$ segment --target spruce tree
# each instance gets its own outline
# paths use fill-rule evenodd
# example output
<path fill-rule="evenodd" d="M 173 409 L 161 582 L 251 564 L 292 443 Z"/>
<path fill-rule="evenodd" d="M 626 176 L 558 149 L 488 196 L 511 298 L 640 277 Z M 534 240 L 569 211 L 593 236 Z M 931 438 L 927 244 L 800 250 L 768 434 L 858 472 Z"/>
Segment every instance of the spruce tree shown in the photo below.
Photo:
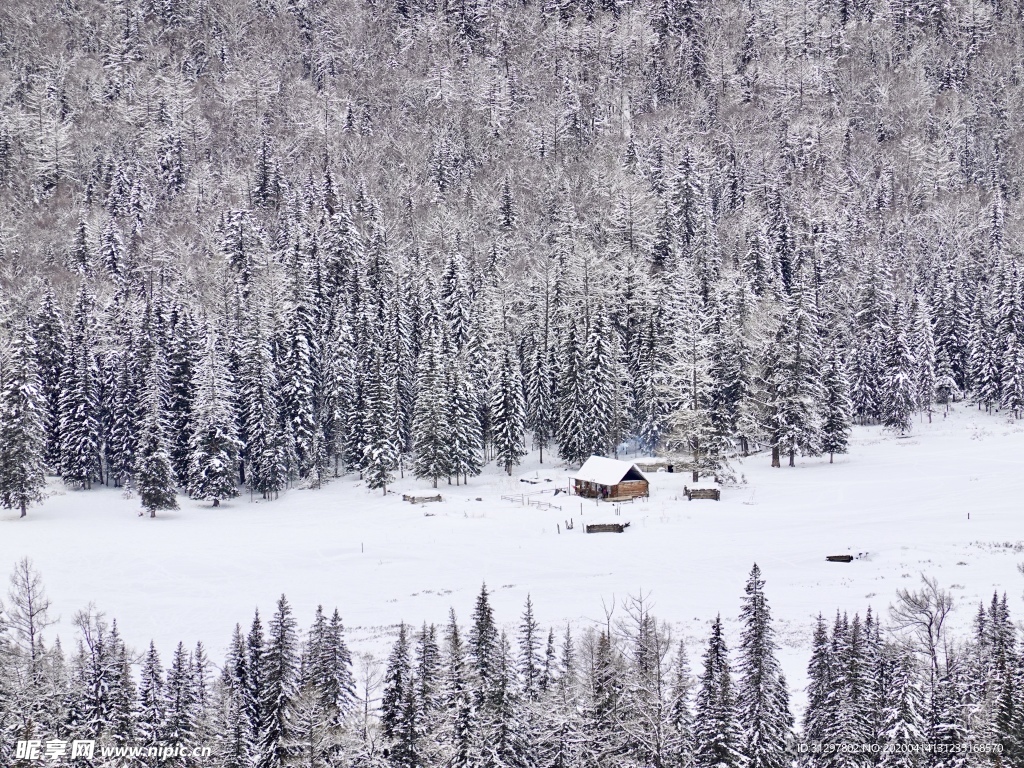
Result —
<path fill-rule="evenodd" d="M 760 569 L 755 563 L 746 584 L 741 617 L 744 627 L 741 635 L 739 673 L 737 684 L 737 702 L 739 726 L 744 738 L 742 749 L 744 764 L 750 768 L 784 768 L 792 763 L 790 748 L 793 732 L 793 718 L 790 710 L 787 686 L 777 656 L 777 647 Z"/>
<path fill-rule="evenodd" d="M 225 359 L 225 353 L 215 336 L 211 335 L 207 338 L 204 358 L 198 371 L 191 420 L 193 431 L 189 444 L 190 453 L 188 462 L 187 491 L 192 498 L 212 500 L 214 506 L 219 506 L 220 501 L 239 495 L 236 485 L 238 455 L 242 445 L 237 436 L 236 417 L 232 407 L 235 401 L 234 391 Z"/>
<path fill-rule="evenodd" d="M 143 407 L 144 414 L 140 429 L 139 444 L 134 476 L 142 507 L 149 511 L 150 518 L 156 518 L 158 510 L 178 509 L 176 493 L 165 419 L 164 400 L 162 394 L 162 375 L 158 364 L 154 362 L 150 370 L 149 379 Z"/>
<path fill-rule="evenodd" d="M 98 372 L 92 348 L 94 341 L 92 310 L 94 299 L 83 284 L 78 294 L 69 336 L 68 351 L 60 382 L 60 404 L 61 474 L 65 483 L 87 489 L 101 477 L 100 454 L 100 425 Z"/>
<path fill-rule="evenodd" d="M 261 726 L 258 748 L 257 768 L 279 768 L 286 764 L 287 755 L 286 744 L 290 736 L 289 713 L 297 690 L 299 654 L 296 623 L 286 598 L 283 594 L 278 600 L 277 609 L 268 626 L 268 635 L 261 659 L 262 677 L 260 694 Z"/>
<path fill-rule="evenodd" d="M 438 479 L 451 474 L 452 431 L 455 427 L 449 419 L 446 411 L 450 394 L 446 377 L 439 328 L 427 328 L 427 334 L 422 351 L 417 362 L 417 392 L 412 425 L 415 475 L 421 478 L 430 479 L 436 489 Z"/>
<path fill-rule="evenodd" d="M 21 517 L 26 517 L 28 506 L 43 499 L 46 442 L 45 421 L 45 404 L 38 369 L 33 337 L 27 322 L 19 321 L 12 330 L 8 342 L 0 352 L 0 505 L 6 508 L 19 510 Z"/>
<path fill-rule="evenodd" d="M 902 434 L 910 430 L 912 426 L 911 418 L 915 400 L 914 361 L 904 326 L 905 322 L 898 305 L 894 310 L 890 322 L 887 336 L 885 357 L 886 369 L 882 384 L 882 408 L 881 419 L 883 426 Z"/>
<path fill-rule="evenodd" d="M 34 320 L 34 337 L 41 391 L 44 403 L 45 461 L 51 472 L 59 472 L 61 467 L 61 411 L 60 407 L 63 373 L 66 364 L 68 336 L 63 317 L 51 288 L 48 285 Z"/>
<path fill-rule="evenodd" d="M 836 453 L 846 453 L 851 430 L 852 404 L 849 393 L 849 384 L 842 355 L 837 345 L 833 345 L 826 360 L 822 377 L 822 385 L 824 400 L 822 405 L 821 450 L 828 453 L 832 464 Z"/>
<path fill-rule="evenodd" d="M 368 487 L 372 489 L 381 489 L 385 495 L 398 465 L 400 450 L 395 403 L 395 379 L 381 351 L 375 349 L 372 354 L 368 379 L 365 383 L 366 391 L 366 440 L 361 459 L 361 468 Z"/>
<path fill-rule="evenodd" d="M 511 476 L 513 466 L 518 465 L 521 459 L 526 453 L 524 433 L 525 423 L 525 407 L 522 377 L 518 361 L 514 356 L 510 344 L 505 343 L 497 377 L 497 384 L 492 394 L 490 409 L 495 459 L 505 470 Z"/>
<path fill-rule="evenodd" d="M 707 649 L 704 656 L 704 668 L 700 679 L 695 705 L 693 765 L 697 768 L 738 768 L 743 765 L 743 738 L 738 722 L 728 654 L 720 616 L 713 623 Z"/>

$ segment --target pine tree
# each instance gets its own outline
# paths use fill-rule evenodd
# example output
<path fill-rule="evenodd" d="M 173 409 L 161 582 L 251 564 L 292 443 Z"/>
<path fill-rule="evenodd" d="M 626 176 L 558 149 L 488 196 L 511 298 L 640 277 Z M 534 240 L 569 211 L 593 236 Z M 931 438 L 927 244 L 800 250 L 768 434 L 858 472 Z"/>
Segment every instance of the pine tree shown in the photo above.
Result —
<path fill-rule="evenodd" d="M 554 374 L 550 351 L 537 343 L 530 361 L 529 374 L 526 379 L 527 425 L 532 431 L 533 445 L 540 451 L 540 463 L 543 463 L 543 454 L 553 438 L 557 421 L 554 409 L 555 387 Z"/>
<path fill-rule="evenodd" d="M 922 701 L 915 677 L 912 658 L 902 653 L 894 662 L 894 674 L 888 699 L 884 702 L 883 737 L 885 746 L 891 748 L 883 752 L 879 765 L 883 768 L 908 768 L 918 763 L 913 748 L 924 743 L 923 723 L 921 716 Z"/>
<path fill-rule="evenodd" d="M 162 375 L 158 362 L 151 365 L 144 405 L 144 414 L 140 431 L 139 445 L 134 476 L 143 509 L 149 511 L 150 518 L 155 518 L 158 510 L 178 509 L 173 471 L 166 433 L 164 401 L 162 395 Z"/>
<path fill-rule="evenodd" d="M 721 618 L 716 616 L 704 657 L 704 670 L 701 676 L 696 701 L 696 715 L 694 723 L 694 744 L 693 765 L 697 768 L 725 768 L 743 766 L 742 736 L 738 723 L 727 649 L 723 635 Z"/>
<path fill-rule="evenodd" d="M 447 367 L 446 376 L 448 397 L 445 412 L 447 422 L 450 427 L 449 440 L 449 472 L 454 476 L 458 484 L 460 474 L 467 483 L 469 477 L 479 475 L 482 470 L 481 453 L 483 449 L 483 438 L 480 420 L 478 398 L 474 390 L 473 382 L 466 369 L 465 363 L 460 358 L 451 358 Z"/>
<path fill-rule="evenodd" d="M 849 385 L 841 352 L 837 346 L 833 345 L 828 355 L 822 377 L 822 385 L 824 396 L 822 411 L 822 436 L 821 451 L 829 453 L 831 464 L 835 453 L 846 453 L 851 430 L 852 404 L 849 393 Z"/>
<path fill-rule="evenodd" d="M 518 360 L 514 358 L 511 346 L 505 343 L 497 378 L 497 384 L 492 394 L 490 409 L 495 458 L 498 463 L 503 466 L 507 474 L 511 475 L 513 466 L 518 465 L 521 459 L 526 453 L 524 434 L 525 422 L 525 407 L 522 377 Z"/>
<path fill-rule="evenodd" d="M 882 384 L 882 406 L 881 421 L 884 426 L 902 434 L 910 430 L 912 426 L 911 417 L 915 400 L 914 361 L 904 328 L 904 320 L 898 306 L 894 310 L 889 326 L 886 344 L 886 371 Z"/>
<path fill-rule="evenodd" d="M 540 697 L 543 678 L 543 671 L 539 654 L 541 639 L 539 635 L 539 626 L 534 617 L 532 601 L 528 593 L 519 629 L 519 659 L 518 663 L 519 673 L 522 680 L 522 693 L 527 701 L 535 701 Z"/>
<path fill-rule="evenodd" d="M 791 764 L 790 744 L 793 736 L 793 718 L 790 711 L 787 686 L 776 654 L 777 648 L 760 570 L 755 563 L 747 581 L 741 616 L 744 625 L 741 637 L 739 673 L 737 684 L 738 723 L 745 738 L 742 747 L 744 764 L 750 768 L 783 768 Z"/>
<path fill-rule="evenodd" d="M 419 763 L 419 726 L 415 701 L 415 684 L 410 653 L 410 645 L 407 627 L 403 622 L 399 628 L 399 634 L 390 654 L 384 679 L 384 689 L 381 701 L 381 721 L 383 737 L 391 744 L 389 764 L 403 768 L 415 768 Z"/>
<path fill-rule="evenodd" d="M 911 354 L 915 364 L 914 375 L 915 404 L 917 408 L 927 413 L 930 422 L 936 389 L 936 350 L 931 313 L 926 303 L 922 300 L 918 300 L 916 310 L 913 315 L 913 325 L 910 340 Z"/>
<path fill-rule="evenodd" d="M 578 343 L 575 326 L 570 325 L 566 332 L 558 390 L 559 394 L 559 416 L 558 433 L 559 455 L 562 459 L 571 464 L 582 464 L 589 456 L 590 445 L 586 438 L 588 427 L 587 403 L 583 351 Z"/>
<path fill-rule="evenodd" d="M 178 643 L 171 666 L 167 672 L 164 688 L 165 706 L 165 721 L 160 740 L 173 744 L 186 744 L 194 740 L 198 728 L 199 706 L 196 688 L 191 667 L 192 661 L 183 643 Z"/>
<path fill-rule="evenodd" d="M 805 455 L 817 455 L 820 451 L 820 423 L 817 405 L 821 400 L 820 355 L 816 314 L 812 305 L 802 272 L 795 274 L 791 294 L 784 307 L 784 314 L 774 339 L 768 346 L 763 363 L 767 405 L 766 421 L 772 453 L 772 466 L 781 466 L 780 453 L 788 453 L 790 466 L 795 466 L 795 456 L 798 451 Z"/>
<path fill-rule="evenodd" d="M 93 481 L 100 480 L 100 433 L 98 372 L 92 349 L 94 338 L 91 314 L 94 299 L 83 284 L 77 297 L 69 340 L 66 362 L 60 381 L 60 404 L 61 474 L 65 483 L 89 489 Z"/>
<path fill-rule="evenodd" d="M 184 486 L 187 482 L 191 452 L 190 445 L 194 432 L 192 417 L 195 399 L 197 358 L 200 347 L 200 337 L 190 311 L 177 305 L 172 312 L 170 331 L 171 335 L 167 352 L 165 417 L 168 443 L 174 474 Z"/>
<path fill-rule="evenodd" d="M 361 459 L 361 468 L 369 488 L 380 489 L 385 493 L 397 466 L 400 451 L 394 391 L 395 381 L 382 352 L 374 349 L 366 385 L 366 440 Z"/>
<path fill-rule="evenodd" d="M 479 708 L 491 683 L 495 670 L 498 640 L 498 633 L 489 599 L 486 585 L 482 585 L 480 593 L 478 594 L 473 615 L 473 625 L 468 637 L 468 653 L 476 676 L 474 696 L 474 703 Z"/>
<path fill-rule="evenodd" d="M 285 746 L 290 737 L 289 711 L 297 690 L 298 678 L 298 652 L 296 632 L 296 623 L 286 598 L 283 594 L 278 600 L 277 609 L 268 626 L 268 635 L 261 663 L 263 672 L 260 693 L 261 724 L 257 768 L 279 768 L 284 765 L 287 757 Z"/>
<path fill-rule="evenodd" d="M 238 496 L 236 484 L 238 454 L 242 446 L 237 436 L 236 418 L 232 408 L 235 398 L 224 352 L 215 336 L 211 335 L 207 339 L 205 353 L 197 378 L 191 421 L 193 429 L 189 445 L 190 452 L 188 464 L 187 489 L 191 498 L 210 499 L 216 507 L 222 500 Z"/>
<path fill-rule="evenodd" d="M 666 740 L 665 750 L 668 756 L 668 764 L 674 768 L 683 768 L 690 765 L 692 759 L 694 718 L 691 707 L 693 681 L 687 654 L 684 642 L 680 641 L 674 660 L 669 702 L 668 734 Z"/>
<path fill-rule="evenodd" d="M 336 608 L 329 620 L 323 613 L 322 607 L 318 606 L 307 643 L 304 675 L 309 686 L 316 692 L 322 717 L 338 726 L 354 705 L 356 697 L 351 655 L 344 639 L 344 630 L 340 615 Z"/>
<path fill-rule="evenodd" d="M 446 376 L 439 328 L 428 327 L 422 351 L 417 362 L 417 392 L 413 420 L 414 473 L 417 477 L 430 479 L 436 489 L 438 479 L 451 474 L 451 435 L 454 426 L 447 416 L 448 400 L 451 396 Z"/>
<path fill-rule="evenodd" d="M 45 452 L 45 461 L 51 472 L 59 472 L 61 465 L 61 414 L 60 407 L 63 373 L 66 363 L 68 338 L 63 318 L 51 288 L 48 285 L 34 320 L 34 335 L 41 391 L 44 400 Z"/>
<path fill-rule="evenodd" d="M 144 746 L 158 745 L 163 738 L 165 726 L 166 699 L 164 691 L 164 680 L 163 669 L 155 645 L 151 642 L 141 668 L 139 692 L 139 709 L 137 717 L 139 738 Z"/>
<path fill-rule="evenodd" d="M 45 420 L 45 404 L 39 376 L 33 336 L 27 323 L 20 320 L 12 330 L 10 339 L 0 352 L 0 506 L 20 509 L 20 517 L 26 517 L 28 505 L 42 501 L 45 485 L 44 466 L 46 445 Z"/>

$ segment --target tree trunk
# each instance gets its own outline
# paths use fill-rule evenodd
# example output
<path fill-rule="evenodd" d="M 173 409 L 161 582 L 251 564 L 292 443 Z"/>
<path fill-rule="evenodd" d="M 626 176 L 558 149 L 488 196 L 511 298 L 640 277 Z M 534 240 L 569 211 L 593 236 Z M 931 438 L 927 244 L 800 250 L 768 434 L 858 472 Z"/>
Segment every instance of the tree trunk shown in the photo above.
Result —
<path fill-rule="evenodd" d="M 150 518 L 156 518 L 156 508 L 154 507 L 150 509 Z"/>
<path fill-rule="evenodd" d="M 834 463 L 834 461 L 833 463 L 834 455 L 831 451 L 830 454 L 830 464 Z"/>
<path fill-rule="evenodd" d="M 22 518 L 26 517 L 27 513 L 27 502 L 23 499 L 20 505 L 20 517 Z"/>
<path fill-rule="evenodd" d="M 220 506 L 220 501 L 218 498 L 214 498 L 213 501 L 213 507 L 215 508 Z"/>
<path fill-rule="evenodd" d="M 789 454 L 789 467 L 795 467 L 795 449 L 790 447 Z"/>
<path fill-rule="evenodd" d="M 694 482 L 698 482 L 699 480 L 699 472 L 696 468 L 692 472 L 692 481 Z"/>
<path fill-rule="evenodd" d="M 781 467 L 780 454 L 778 446 L 772 446 L 772 458 L 771 467 L 776 468 Z"/>

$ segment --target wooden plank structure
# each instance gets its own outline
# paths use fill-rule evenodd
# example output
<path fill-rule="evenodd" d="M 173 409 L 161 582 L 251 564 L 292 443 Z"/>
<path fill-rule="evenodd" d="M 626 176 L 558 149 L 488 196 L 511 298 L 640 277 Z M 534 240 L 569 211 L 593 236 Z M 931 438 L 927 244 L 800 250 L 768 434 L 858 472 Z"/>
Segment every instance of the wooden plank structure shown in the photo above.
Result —
<path fill-rule="evenodd" d="M 403 500 L 414 504 L 430 502 L 441 502 L 442 498 L 440 494 L 432 496 L 418 496 L 403 494 Z"/>
<path fill-rule="evenodd" d="M 841 562 L 848 563 L 853 561 L 853 555 L 832 555 L 826 557 L 826 560 L 830 562 Z"/>
<path fill-rule="evenodd" d="M 573 490 L 576 495 L 589 498 L 620 501 L 649 496 L 649 484 L 647 479 L 639 469 L 633 464 L 603 457 L 591 456 L 573 477 Z"/>
<path fill-rule="evenodd" d="M 585 532 L 589 534 L 594 533 L 610 532 L 617 533 L 623 533 L 630 524 L 629 522 L 622 524 L 617 524 L 613 523 L 605 524 L 587 524 L 585 527 Z"/>
<path fill-rule="evenodd" d="M 689 488 L 684 485 L 684 492 L 689 501 L 696 499 L 720 500 L 720 489 L 716 488 Z"/>

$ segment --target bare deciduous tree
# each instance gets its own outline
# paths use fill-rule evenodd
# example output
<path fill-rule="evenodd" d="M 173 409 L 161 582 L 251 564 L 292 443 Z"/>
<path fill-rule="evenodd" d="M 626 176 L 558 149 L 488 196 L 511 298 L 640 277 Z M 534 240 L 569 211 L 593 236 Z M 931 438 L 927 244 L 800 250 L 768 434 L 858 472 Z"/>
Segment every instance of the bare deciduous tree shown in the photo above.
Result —
<path fill-rule="evenodd" d="M 49 617 L 50 601 L 43 586 L 41 576 L 34 567 L 30 559 L 26 557 L 17 563 L 10 577 L 10 585 L 8 593 L 9 605 L 6 611 L 7 622 L 13 634 L 13 640 L 18 651 L 28 659 L 30 671 L 34 674 L 42 654 L 43 646 L 42 632 L 54 623 Z"/>
<path fill-rule="evenodd" d="M 953 608 L 953 599 L 949 592 L 939 586 L 937 579 L 921 574 L 922 588 L 916 591 L 905 589 L 897 589 L 897 602 L 889 607 L 894 629 L 909 633 L 916 638 L 918 651 L 923 649 L 930 658 L 932 681 L 936 680 L 939 674 L 939 649 L 943 651 L 944 663 L 948 663 L 950 649 L 945 632 L 945 622 Z"/>

